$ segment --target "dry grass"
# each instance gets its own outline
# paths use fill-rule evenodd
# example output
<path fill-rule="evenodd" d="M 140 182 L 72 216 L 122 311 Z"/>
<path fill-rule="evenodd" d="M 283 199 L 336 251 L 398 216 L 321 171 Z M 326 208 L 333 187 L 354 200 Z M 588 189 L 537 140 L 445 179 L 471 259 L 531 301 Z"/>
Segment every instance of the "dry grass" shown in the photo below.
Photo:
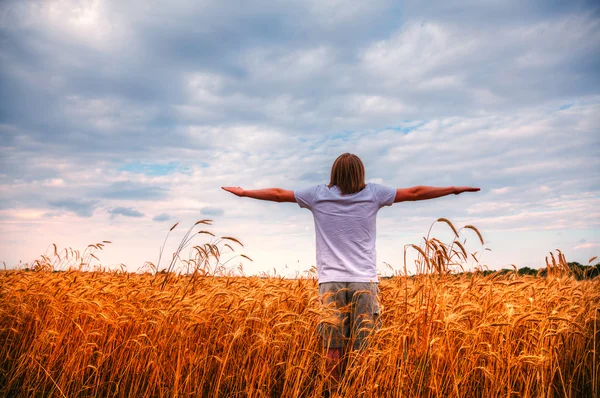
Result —
<path fill-rule="evenodd" d="M 316 280 L 244 277 L 214 271 L 225 271 L 218 259 L 234 238 L 220 237 L 204 245 L 192 246 L 193 257 L 185 262 L 178 257 L 194 233 L 189 232 L 166 268 L 172 272 L 158 273 L 160 265 L 149 264 L 150 273 L 136 274 L 113 271 L 84 272 L 78 269 L 82 255 L 67 272 L 50 272 L 52 258 L 39 262 L 39 272 L 0 271 L 0 395 L 14 397 L 49 396 L 173 397 L 177 396 L 290 397 L 320 397 L 329 385 L 322 343 L 316 331 L 318 323 L 329 318 L 330 310 L 320 307 Z M 439 220 L 450 225 L 456 239 L 448 245 L 428 236 L 422 247 L 410 246 L 427 257 L 419 259 L 421 274 L 408 278 L 405 273 L 381 282 L 382 326 L 372 334 L 370 349 L 360 356 L 349 352 L 345 376 L 337 391 L 338 396 L 393 397 L 554 397 L 599 397 L 600 368 L 600 279 L 579 281 L 562 268 L 564 255 L 550 263 L 548 278 L 521 277 L 515 274 L 485 276 L 480 272 L 455 276 L 450 271 L 468 256 L 459 232 L 447 219 Z M 482 243 L 484 239 L 474 227 L 463 227 L 474 231 Z"/>

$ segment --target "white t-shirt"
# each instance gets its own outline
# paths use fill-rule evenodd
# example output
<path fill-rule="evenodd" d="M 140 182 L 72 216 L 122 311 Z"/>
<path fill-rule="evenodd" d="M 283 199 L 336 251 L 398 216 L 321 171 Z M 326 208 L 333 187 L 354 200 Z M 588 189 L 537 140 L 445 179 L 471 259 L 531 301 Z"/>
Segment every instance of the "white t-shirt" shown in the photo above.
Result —
<path fill-rule="evenodd" d="M 295 198 L 299 206 L 311 210 L 314 218 L 316 237 L 316 254 L 318 277 L 319 283 L 332 282 L 377 282 L 376 263 L 376 216 L 379 209 L 384 206 L 391 206 L 394 202 L 396 189 L 378 184 L 368 183 L 362 191 L 347 195 L 342 195 L 340 190 L 336 185 L 329 188 L 324 184 L 300 190 L 294 191 Z"/>

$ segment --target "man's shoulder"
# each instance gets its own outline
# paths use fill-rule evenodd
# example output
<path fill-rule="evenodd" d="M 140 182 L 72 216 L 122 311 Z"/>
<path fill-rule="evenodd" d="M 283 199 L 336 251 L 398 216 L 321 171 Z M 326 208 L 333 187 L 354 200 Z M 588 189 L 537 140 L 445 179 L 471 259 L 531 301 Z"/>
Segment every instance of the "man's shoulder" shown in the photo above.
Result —
<path fill-rule="evenodd" d="M 377 189 L 378 188 L 389 188 L 389 186 L 379 183 L 369 182 L 365 184 L 367 185 L 366 186 Z"/>
<path fill-rule="evenodd" d="M 294 196 L 296 200 L 300 207 L 312 208 L 312 206 L 319 198 L 323 193 L 322 187 L 327 187 L 323 184 L 306 187 L 298 190 L 294 190 Z"/>
<path fill-rule="evenodd" d="M 371 190 L 374 191 L 385 191 L 394 190 L 396 189 L 392 187 L 387 185 L 376 183 L 367 183 L 366 186 L 367 187 Z"/>
<path fill-rule="evenodd" d="M 320 184 L 316 185 L 306 186 L 299 189 L 294 189 L 294 192 L 298 192 L 303 191 L 305 192 L 316 191 L 322 186 L 324 186 L 324 184 Z"/>
<path fill-rule="evenodd" d="M 313 193 L 314 191 L 316 196 L 317 195 L 321 196 L 330 190 L 326 184 L 317 184 L 319 185 L 315 185 L 312 187 Z"/>

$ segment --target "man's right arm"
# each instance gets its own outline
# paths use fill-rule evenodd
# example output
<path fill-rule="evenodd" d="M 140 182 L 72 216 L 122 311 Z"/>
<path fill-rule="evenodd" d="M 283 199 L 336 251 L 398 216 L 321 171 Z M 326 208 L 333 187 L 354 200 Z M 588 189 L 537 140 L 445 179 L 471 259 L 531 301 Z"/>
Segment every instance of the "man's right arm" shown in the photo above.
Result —
<path fill-rule="evenodd" d="M 441 187 L 419 186 L 408 188 L 403 188 L 397 189 L 394 203 L 409 201 L 417 201 L 437 198 L 453 194 L 457 195 L 464 192 L 476 192 L 480 190 L 480 188 L 468 187 Z"/>
<path fill-rule="evenodd" d="M 296 202 L 294 191 L 277 188 L 270 188 L 254 190 L 245 190 L 240 187 L 222 187 L 222 189 L 231 193 L 239 197 L 248 197 L 261 200 L 277 202 Z"/>

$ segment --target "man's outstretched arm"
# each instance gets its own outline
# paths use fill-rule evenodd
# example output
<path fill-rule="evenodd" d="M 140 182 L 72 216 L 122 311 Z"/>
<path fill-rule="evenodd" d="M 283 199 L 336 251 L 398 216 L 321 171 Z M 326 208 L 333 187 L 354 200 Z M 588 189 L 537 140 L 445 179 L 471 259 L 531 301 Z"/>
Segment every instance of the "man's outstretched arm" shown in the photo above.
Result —
<path fill-rule="evenodd" d="M 245 190 L 239 187 L 222 187 L 223 190 L 230 192 L 237 196 L 242 197 L 248 197 L 261 200 L 277 202 L 296 202 L 294 191 L 277 188 L 270 188 L 254 190 Z"/>
<path fill-rule="evenodd" d="M 397 189 L 394 203 L 406 201 L 417 201 L 437 198 L 453 194 L 457 195 L 464 192 L 476 192 L 480 190 L 480 188 L 468 187 L 441 187 L 419 186 L 408 188 L 403 188 Z"/>

